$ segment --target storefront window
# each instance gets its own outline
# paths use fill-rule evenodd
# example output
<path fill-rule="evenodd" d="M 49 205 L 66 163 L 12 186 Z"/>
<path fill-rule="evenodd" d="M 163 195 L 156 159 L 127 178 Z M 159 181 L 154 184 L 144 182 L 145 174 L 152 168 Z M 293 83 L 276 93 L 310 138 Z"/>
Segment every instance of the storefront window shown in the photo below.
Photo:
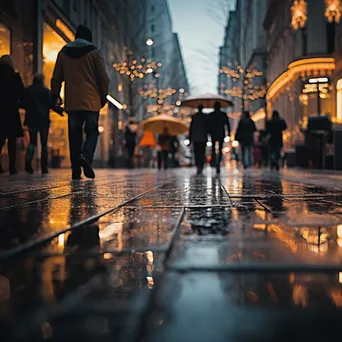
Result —
<path fill-rule="evenodd" d="M 67 117 L 61 117 L 52 111 L 51 116 L 51 121 L 49 141 L 49 157 L 52 168 L 53 167 L 69 166 L 68 132 Z M 56 60 L 59 52 L 67 42 L 50 26 L 44 22 L 43 47 L 43 71 L 45 78 L 46 86 L 50 88 L 51 81 Z M 64 98 L 64 88 L 61 92 L 61 97 Z"/>
<path fill-rule="evenodd" d="M 4 25 L 0 23 L 0 56 L 2 56 L 6 54 L 10 54 L 11 52 L 11 37 L 9 29 L 4 26 Z"/>
<path fill-rule="evenodd" d="M 338 80 L 336 88 L 337 90 L 337 117 L 338 121 L 342 121 L 342 79 Z"/>

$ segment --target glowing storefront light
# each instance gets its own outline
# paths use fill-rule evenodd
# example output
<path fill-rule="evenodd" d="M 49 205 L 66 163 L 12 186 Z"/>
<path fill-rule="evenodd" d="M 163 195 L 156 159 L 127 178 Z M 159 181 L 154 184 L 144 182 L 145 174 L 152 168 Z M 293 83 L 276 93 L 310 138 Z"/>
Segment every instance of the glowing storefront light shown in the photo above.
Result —
<path fill-rule="evenodd" d="M 0 23 L 0 56 L 11 53 L 10 44 L 10 32 L 4 25 Z"/>
<path fill-rule="evenodd" d="M 293 29 L 297 30 L 304 27 L 307 21 L 307 2 L 304 0 L 295 0 L 291 8 L 292 16 L 292 20 L 291 24 Z"/>
<path fill-rule="evenodd" d="M 337 92 L 337 118 L 338 120 L 342 120 L 342 79 L 339 79 L 336 86 Z"/>
<path fill-rule="evenodd" d="M 271 85 L 268 90 L 267 95 L 267 99 L 271 100 L 277 96 L 280 92 L 286 90 L 286 87 L 289 83 L 294 82 L 300 77 L 304 78 L 307 77 L 314 76 L 317 78 L 323 78 L 327 76 L 332 74 L 335 69 L 335 59 L 332 57 L 319 57 L 315 58 L 307 58 L 296 61 L 288 65 L 288 70 L 279 76 Z"/>
<path fill-rule="evenodd" d="M 342 5 L 341 0 L 325 0 L 326 7 L 325 14 L 325 15 L 328 21 L 332 23 L 333 22 L 339 23 L 341 21 L 342 13 Z"/>

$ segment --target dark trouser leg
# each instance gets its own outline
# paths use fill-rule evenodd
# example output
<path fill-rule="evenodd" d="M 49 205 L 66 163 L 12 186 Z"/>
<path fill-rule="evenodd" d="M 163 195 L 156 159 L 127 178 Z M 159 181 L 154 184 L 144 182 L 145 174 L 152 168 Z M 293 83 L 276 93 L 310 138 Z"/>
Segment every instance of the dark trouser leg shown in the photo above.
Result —
<path fill-rule="evenodd" d="M 244 168 L 247 168 L 248 166 L 247 150 L 247 146 L 243 145 L 241 147 L 242 160 Z"/>
<path fill-rule="evenodd" d="M 216 150 L 216 146 L 214 145 L 216 145 L 214 140 L 212 140 L 212 150 L 211 159 L 211 163 L 210 163 L 212 167 L 216 166 L 217 160 Z"/>
<path fill-rule="evenodd" d="M 279 162 L 281 151 L 281 149 L 279 148 L 271 148 L 271 166 L 277 168 L 275 169 L 279 169 Z"/>
<path fill-rule="evenodd" d="M 161 170 L 162 164 L 162 152 L 160 151 L 158 151 L 157 156 L 158 169 Z"/>
<path fill-rule="evenodd" d="M 200 151 L 199 147 L 199 143 L 194 143 L 194 153 L 195 165 L 198 170 L 200 167 L 200 159 L 199 161 L 200 154 L 199 149 Z"/>
<path fill-rule="evenodd" d="M 84 113 L 80 112 L 71 112 L 68 117 L 69 137 L 69 143 L 70 153 L 71 165 L 74 173 L 78 175 L 82 174 L 81 173 L 80 164 L 80 158 L 82 149 L 83 133 Z"/>
<path fill-rule="evenodd" d="M 29 128 L 29 131 L 30 143 L 27 149 L 26 154 L 26 163 L 30 165 L 31 165 L 32 160 L 34 155 L 35 149 L 37 145 L 37 138 L 38 130 L 35 128 Z"/>
<path fill-rule="evenodd" d="M 48 142 L 49 126 L 45 126 L 40 129 L 40 138 L 42 151 L 41 152 L 41 169 L 43 172 L 47 172 L 48 166 L 48 148 L 47 144 Z"/>
<path fill-rule="evenodd" d="M 216 166 L 218 168 L 220 168 L 223 156 L 223 146 L 224 142 L 223 141 L 219 141 L 218 144 L 219 145 L 218 148 L 219 148 L 218 155 L 218 160 Z"/>
<path fill-rule="evenodd" d="M 196 166 L 199 171 L 203 170 L 205 161 L 205 153 L 206 143 L 204 142 L 200 142 L 198 143 L 194 143 L 194 147 L 195 161 Z"/>
<path fill-rule="evenodd" d="M 167 151 L 163 151 L 163 158 L 164 168 L 165 170 L 168 169 L 168 164 L 169 152 Z"/>
<path fill-rule="evenodd" d="M 10 173 L 16 173 L 16 137 L 11 137 L 9 138 L 8 139 L 8 147 L 9 159 Z"/>
<path fill-rule="evenodd" d="M 128 158 L 129 158 L 128 162 L 128 166 L 130 169 L 134 168 L 134 156 L 135 146 L 134 144 L 130 144 L 127 146 L 128 154 Z"/>
<path fill-rule="evenodd" d="M 83 157 L 90 162 L 92 163 L 95 152 L 97 144 L 99 134 L 98 127 L 99 113 L 97 112 L 87 112 L 89 113 L 85 113 L 85 129 L 86 139 L 84 145 L 83 144 L 82 155 Z"/>
<path fill-rule="evenodd" d="M 2 149 L 6 141 L 6 138 L 2 136 L 0 136 L 0 158 L 1 156 Z M 4 172 L 2 167 L 1 160 L 0 162 L 0 173 L 3 173 Z"/>

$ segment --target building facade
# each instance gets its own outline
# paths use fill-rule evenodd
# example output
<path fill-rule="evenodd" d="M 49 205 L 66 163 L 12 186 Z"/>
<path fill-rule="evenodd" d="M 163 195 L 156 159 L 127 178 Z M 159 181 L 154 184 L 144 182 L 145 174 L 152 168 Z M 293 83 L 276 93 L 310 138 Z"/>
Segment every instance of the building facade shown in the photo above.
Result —
<path fill-rule="evenodd" d="M 319 0 L 281 1 L 269 0 L 267 12 L 264 24 L 266 31 L 266 37 L 268 56 L 268 72 L 267 76 L 269 84 L 267 95 L 268 109 L 268 116 L 275 109 L 279 110 L 288 123 L 289 130 L 286 134 L 286 148 L 294 148 L 296 144 L 301 143 L 304 139 L 301 129 L 306 127 L 309 116 L 320 114 L 329 116 L 336 125 L 342 121 L 342 111 L 341 106 L 342 102 L 341 77 L 341 54 L 339 44 L 341 37 L 341 2 Z"/>
<path fill-rule="evenodd" d="M 227 26 L 225 32 L 224 44 L 220 49 L 220 61 L 219 90 L 221 94 L 225 94 L 234 102 L 234 108 L 230 116 L 234 118 L 238 118 L 243 110 L 249 110 L 260 128 L 264 127 L 266 103 L 265 101 L 266 89 L 266 54 L 265 32 L 263 27 L 263 23 L 267 7 L 267 3 L 262 0 L 237 0 L 235 11 L 231 11 L 229 17 Z"/>

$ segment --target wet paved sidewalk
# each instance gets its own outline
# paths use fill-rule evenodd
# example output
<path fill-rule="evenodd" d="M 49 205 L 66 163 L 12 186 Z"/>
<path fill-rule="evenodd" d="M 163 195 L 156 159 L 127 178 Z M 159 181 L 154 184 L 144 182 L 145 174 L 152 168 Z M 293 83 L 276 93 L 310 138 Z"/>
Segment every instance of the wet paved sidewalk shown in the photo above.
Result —
<path fill-rule="evenodd" d="M 7 341 L 197 341 L 339 341 L 342 315 L 342 173 L 286 171 L 280 174 L 255 170 L 244 172 L 227 169 L 219 178 L 208 170 L 204 177 L 196 177 L 193 170 L 181 169 L 164 173 L 144 170 L 122 171 L 101 170 L 95 181 L 70 182 L 69 171 L 55 171 L 45 177 L 35 176 L 0 177 L 0 341 Z"/>

